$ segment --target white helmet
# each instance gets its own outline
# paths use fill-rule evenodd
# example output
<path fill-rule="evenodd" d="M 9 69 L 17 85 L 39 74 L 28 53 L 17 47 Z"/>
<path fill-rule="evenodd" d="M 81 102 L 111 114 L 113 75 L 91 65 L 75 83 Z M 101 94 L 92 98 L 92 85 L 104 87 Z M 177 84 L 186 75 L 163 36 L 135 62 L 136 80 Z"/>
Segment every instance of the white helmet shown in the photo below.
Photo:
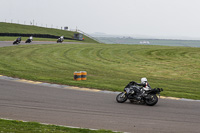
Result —
<path fill-rule="evenodd" d="M 141 77 L 141 83 L 143 83 L 147 82 L 147 78 L 143 77 L 142 79 Z"/>

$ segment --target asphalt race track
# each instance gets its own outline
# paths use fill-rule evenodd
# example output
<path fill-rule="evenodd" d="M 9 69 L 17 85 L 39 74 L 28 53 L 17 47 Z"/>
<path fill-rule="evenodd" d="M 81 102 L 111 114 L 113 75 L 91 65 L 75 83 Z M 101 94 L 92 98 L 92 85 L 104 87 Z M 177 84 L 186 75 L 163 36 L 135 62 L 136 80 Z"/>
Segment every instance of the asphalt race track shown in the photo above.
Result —
<path fill-rule="evenodd" d="M 200 129 L 200 102 L 164 99 L 160 99 L 157 105 L 152 107 L 144 105 L 134 104 L 127 102 L 122 104 L 115 102 L 116 93 L 106 93 L 102 91 L 98 92 L 74 90 L 55 87 L 51 87 L 20 82 L 3 79 L 0 79 L 0 117 L 19 120 L 34 121 L 45 123 L 79 127 L 98 129 L 108 129 L 116 131 L 133 132 L 146 132 L 150 133 L 157 132 L 164 132 L 199 133 Z"/>
<path fill-rule="evenodd" d="M 115 100 L 117 93 L 112 93 L 101 91 L 75 90 L 66 88 L 43 85 L 39 83 L 38 84 L 21 82 L 17 80 L 0 78 L 0 118 L 4 118 L 28 121 L 35 121 L 45 123 L 77 127 L 97 129 L 107 129 L 115 131 L 119 131 L 137 133 L 160 133 L 200 133 L 200 101 L 194 101 L 174 100 L 166 99 L 159 99 L 159 101 L 154 107 L 137 104 L 133 104 L 128 101 L 121 104 L 116 102 Z"/>
<path fill-rule="evenodd" d="M 38 44 L 57 44 L 56 40 L 55 42 L 51 41 L 34 41 L 30 43 L 26 43 L 23 41 L 21 41 L 21 43 L 17 45 L 27 45 Z M 16 45 L 13 45 L 13 41 L 0 41 L 0 47 L 11 46 L 18 46 Z M 85 42 L 63 42 L 61 43 L 57 43 L 60 44 L 81 44 Z"/>

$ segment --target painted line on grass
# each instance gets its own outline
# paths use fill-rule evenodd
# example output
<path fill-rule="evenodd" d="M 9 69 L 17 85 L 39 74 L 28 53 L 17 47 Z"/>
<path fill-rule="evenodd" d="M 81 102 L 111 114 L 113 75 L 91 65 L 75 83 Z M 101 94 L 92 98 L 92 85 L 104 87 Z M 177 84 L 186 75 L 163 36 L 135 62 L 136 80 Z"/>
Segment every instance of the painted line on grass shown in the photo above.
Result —
<path fill-rule="evenodd" d="M 76 90 L 81 91 L 96 92 L 105 93 L 118 94 L 122 92 L 117 92 L 102 90 L 94 89 L 79 87 L 64 85 L 54 84 L 42 82 L 29 80 L 16 78 L 9 77 L 2 75 L 0 75 L 0 79 L 13 80 L 19 82 L 33 84 L 44 86 L 53 87 L 64 89 Z M 200 100 L 187 99 L 183 98 L 169 97 L 164 96 L 160 96 L 161 99 L 168 99 L 175 100 L 190 101 L 196 101 L 200 102 Z"/>
<path fill-rule="evenodd" d="M 18 79 L 15 81 L 20 82 L 34 84 L 39 84 L 43 86 L 53 87 L 62 88 L 74 90 L 85 91 L 98 92 L 102 90 L 93 89 L 78 87 L 63 85 L 61 85 L 48 83 L 35 81 L 22 79 Z"/>
<path fill-rule="evenodd" d="M 70 86 L 66 87 L 63 88 L 67 89 L 78 90 L 82 91 L 86 91 L 99 92 L 103 90 L 91 89 L 87 88 L 73 87 Z"/>
<path fill-rule="evenodd" d="M 16 81 L 22 82 L 34 84 L 39 84 L 43 82 L 41 82 L 35 81 L 22 79 L 20 79 Z"/>
<path fill-rule="evenodd" d="M 171 99 L 176 100 L 180 100 L 182 98 L 170 97 L 160 96 L 161 99 Z"/>

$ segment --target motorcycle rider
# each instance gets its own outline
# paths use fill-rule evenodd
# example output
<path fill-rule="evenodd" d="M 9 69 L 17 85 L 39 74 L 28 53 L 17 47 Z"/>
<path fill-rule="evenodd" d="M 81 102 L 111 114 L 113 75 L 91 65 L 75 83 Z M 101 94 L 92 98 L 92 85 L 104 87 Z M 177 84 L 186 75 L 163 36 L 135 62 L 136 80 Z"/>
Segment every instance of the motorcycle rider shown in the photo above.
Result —
<path fill-rule="evenodd" d="M 142 78 L 141 79 L 141 83 L 135 83 L 139 86 L 143 86 L 144 91 L 145 90 L 147 90 L 151 89 L 151 88 L 147 80 L 148 79 L 144 77 Z"/>
<path fill-rule="evenodd" d="M 64 40 L 64 36 L 59 37 L 63 40 Z"/>
<path fill-rule="evenodd" d="M 133 81 L 133 83 L 139 86 L 141 86 L 141 88 L 140 90 L 138 89 L 133 90 L 135 91 L 137 95 L 137 99 L 141 99 L 141 97 L 143 94 L 142 88 L 143 89 L 146 91 L 152 89 L 149 84 L 146 77 L 142 77 L 144 78 L 141 78 L 141 83 L 137 83 Z"/>
<path fill-rule="evenodd" d="M 21 36 L 19 37 L 15 40 L 14 39 L 13 45 L 18 44 L 21 42 Z"/>
<path fill-rule="evenodd" d="M 29 38 L 32 42 L 33 38 L 31 35 Z"/>
<path fill-rule="evenodd" d="M 60 42 L 62 43 L 64 40 L 64 36 L 60 36 L 62 37 L 58 38 L 57 43 Z"/>
<path fill-rule="evenodd" d="M 17 40 L 20 44 L 21 41 L 21 36 L 17 38 Z"/>
<path fill-rule="evenodd" d="M 62 43 L 64 40 L 64 36 L 61 36 L 60 38 Z"/>

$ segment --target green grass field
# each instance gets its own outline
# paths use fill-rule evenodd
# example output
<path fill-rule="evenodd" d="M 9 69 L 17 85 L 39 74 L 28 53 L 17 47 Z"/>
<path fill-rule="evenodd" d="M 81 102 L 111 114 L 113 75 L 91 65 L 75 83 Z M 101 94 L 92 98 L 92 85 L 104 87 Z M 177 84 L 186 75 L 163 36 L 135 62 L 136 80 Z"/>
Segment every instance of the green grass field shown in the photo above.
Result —
<path fill-rule="evenodd" d="M 65 37 L 72 38 L 75 32 L 64 30 L 55 29 L 51 28 L 47 28 L 35 26 L 26 25 L 16 24 L 6 23 L 0 22 L 0 33 L 13 33 L 30 34 L 48 34 L 52 35 L 61 36 L 63 35 Z M 96 43 L 97 42 L 92 39 L 86 36 L 82 36 L 84 37 L 84 42 L 92 43 Z M 0 40 L 1 41 L 3 41 L 3 37 L 2 40 Z M 10 40 L 10 41 L 14 41 L 12 40 L 14 39 Z M 15 38 L 16 40 L 16 37 Z"/>
<path fill-rule="evenodd" d="M 140 45 L 94 44 L 53 44 L 51 45 L 23 45 L 0 48 L 0 74 L 9 76 L 22 78 L 32 80 L 54 83 L 93 88 L 115 91 L 122 91 L 124 87 L 128 82 L 133 81 L 140 82 L 140 77 L 147 77 L 152 88 L 156 87 L 160 87 L 164 89 L 161 95 L 176 97 L 194 99 L 200 99 L 200 89 L 198 85 L 200 84 L 200 48 L 178 47 L 160 46 Z M 73 75 L 74 71 L 87 71 L 87 81 L 73 81 Z"/>
<path fill-rule="evenodd" d="M 35 122 L 25 122 L 14 120 L 6 120 L 0 119 L 0 132 L 3 133 L 40 133 L 38 132 L 47 133 L 113 133 L 112 131 L 108 130 L 93 130 L 77 128 L 70 128 L 61 126 L 51 125 L 46 125 Z"/>

